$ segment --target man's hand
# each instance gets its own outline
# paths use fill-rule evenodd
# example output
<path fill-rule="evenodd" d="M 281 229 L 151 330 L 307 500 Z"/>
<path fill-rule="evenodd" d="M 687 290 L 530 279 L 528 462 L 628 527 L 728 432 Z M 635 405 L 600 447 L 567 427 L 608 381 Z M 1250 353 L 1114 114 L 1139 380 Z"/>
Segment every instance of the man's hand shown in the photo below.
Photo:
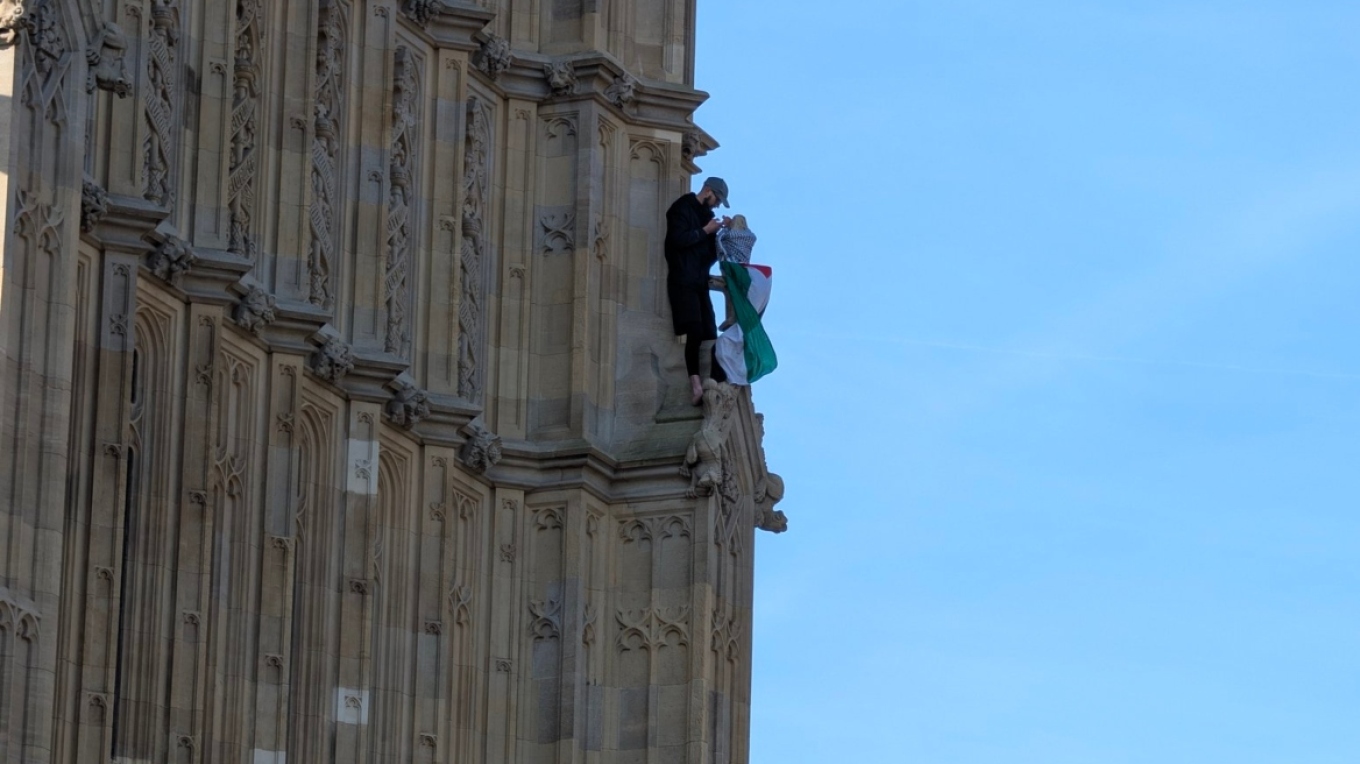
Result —
<path fill-rule="evenodd" d="M 728 216 L 722 216 L 722 227 L 726 228 L 731 226 L 732 222 L 732 218 Z"/>
<path fill-rule="evenodd" d="M 703 228 L 704 234 L 715 234 L 722 224 L 718 219 L 712 219 Z"/>

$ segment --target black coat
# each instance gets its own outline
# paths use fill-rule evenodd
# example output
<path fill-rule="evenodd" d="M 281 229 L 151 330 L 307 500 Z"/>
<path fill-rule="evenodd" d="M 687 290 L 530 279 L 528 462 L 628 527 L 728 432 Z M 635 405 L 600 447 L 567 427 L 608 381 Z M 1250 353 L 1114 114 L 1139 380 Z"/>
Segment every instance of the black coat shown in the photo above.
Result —
<path fill-rule="evenodd" d="M 667 211 L 667 229 L 664 248 L 668 266 L 667 289 L 675 334 L 695 335 L 702 339 L 713 339 L 716 335 L 715 319 L 708 284 L 710 269 L 717 259 L 716 234 L 705 233 L 703 227 L 715 217 L 713 211 L 699 202 L 695 194 L 689 193 L 676 200 Z"/>
<path fill-rule="evenodd" d="M 703 227 L 716 217 L 712 210 L 698 201 L 695 193 L 688 193 L 675 201 L 667 211 L 667 228 L 664 248 L 668 266 L 668 282 L 676 282 L 689 285 L 707 284 L 710 270 L 717 259 L 716 235 L 704 232 Z"/>

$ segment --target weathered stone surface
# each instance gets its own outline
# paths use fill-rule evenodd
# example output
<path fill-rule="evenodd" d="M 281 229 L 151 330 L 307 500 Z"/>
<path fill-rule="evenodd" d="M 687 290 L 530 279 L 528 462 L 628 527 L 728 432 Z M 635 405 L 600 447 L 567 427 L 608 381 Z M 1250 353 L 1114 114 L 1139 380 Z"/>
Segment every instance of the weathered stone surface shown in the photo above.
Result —
<path fill-rule="evenodd" d="M 507 0 L 229 0 L 145 0 L 117 4 L 0 0 L 0 173 L 5 220 L 0 326 L 0 436 L 0 594 L 0 762 L 397 762 L 746 761 L 754 530 L 783 531 L 782 481 L 767 470 L 749 388 L 709 385 L 702 413 L 692 408 L 664 297 L 664 212 L 714 141 L 691 122 L 704 94 L 692 88 L 693 29 L 681 0 L 543 3 L 533 14 Z"/>

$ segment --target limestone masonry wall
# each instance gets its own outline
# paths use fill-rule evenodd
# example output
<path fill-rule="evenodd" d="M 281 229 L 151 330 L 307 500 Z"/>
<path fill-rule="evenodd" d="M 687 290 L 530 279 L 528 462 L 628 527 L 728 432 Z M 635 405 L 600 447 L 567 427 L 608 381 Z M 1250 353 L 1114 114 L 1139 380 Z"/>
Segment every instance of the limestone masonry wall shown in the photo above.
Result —
<path fill-rule="evenodd" d="M 292 762 L 484 762 L 640 764 L 726 764 L 747 761 L 754 527 L 782 530 L 781 481 L 767 470 L 749 389 L 714 388 L 702 415 L 693 408 L 664 298 L 664 207 L 687 188 L 696 158 L 717 145 L 691 119 L 705 95 L 693 89 L 694 0 L 0 0 L 0 209 L 5 221 L 0 308 L 0 762 Z M 699 427 L 731 434 L 700 461 L 714 489 L 681 475 L 682 456 Z"/>

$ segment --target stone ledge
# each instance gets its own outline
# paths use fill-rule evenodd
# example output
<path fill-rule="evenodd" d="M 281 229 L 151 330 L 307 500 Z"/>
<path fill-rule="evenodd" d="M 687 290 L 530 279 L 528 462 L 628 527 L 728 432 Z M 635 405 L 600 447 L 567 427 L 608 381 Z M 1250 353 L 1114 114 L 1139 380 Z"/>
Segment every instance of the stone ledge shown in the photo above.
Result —
<path fill-rule="evenodd" d="M 709 93 L 684 86 L 633 76 L 615 57 L 603 52 L 594 52 L 573 56 L 554 57 L 537 53 L 516 51 L 509 68 L 494 78 L 477 69 L 472 69 L 479 80 L 503 96 L 537 102 L 565 103 L 575 101 L 592 100 L 605 107 L 626 123 L 696 133 L 708 151 L 719 145 L 713 137 L 696 126 L 692 119 L 694 111 L 708 99 Z M 577 79 L 576 91 L 567 95 L 553 95 L 543 71 L 547 63 L 571 62 Z M 606 93 L 614 83 L 629 77 L 634 81 L 633 98 L 623 105 L 612 100 Z"/>
<path fill-rule="evenodd" d="M 155 246 L 146 239 L 170 215 L 168 210 L 142 198 L 108 194 L 106 211 L 92 231 L 82 235 L 105 247 L 138 254 L 149 252 Z"/>
<path fill-rule="evenodd" d="M 475 38 L 498 13 L 475 5 L 445 0 L 439 10 L 433 15 L 423 31 L 431 43 L 438 48 L 468 51 L 477 50 L 478 44 Z"/>

